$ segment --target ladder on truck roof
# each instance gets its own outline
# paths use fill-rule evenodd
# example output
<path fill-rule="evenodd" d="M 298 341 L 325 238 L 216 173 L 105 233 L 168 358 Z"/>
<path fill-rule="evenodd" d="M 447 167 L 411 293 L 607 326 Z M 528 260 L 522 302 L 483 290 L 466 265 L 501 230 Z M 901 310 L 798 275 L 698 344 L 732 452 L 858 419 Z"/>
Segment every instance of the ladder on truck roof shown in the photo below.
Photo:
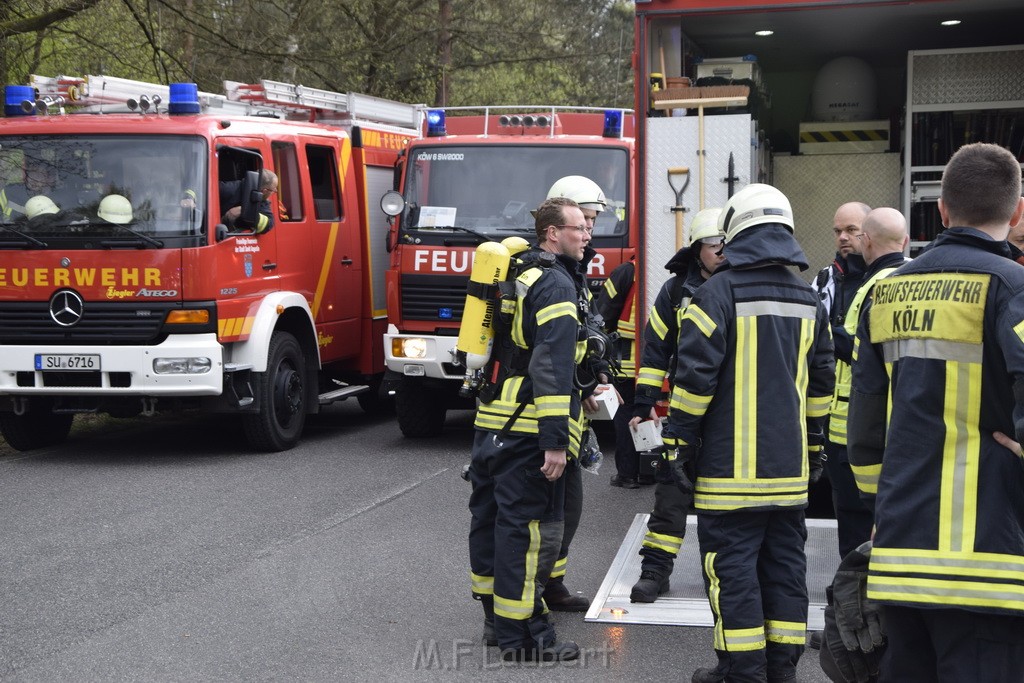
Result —
<path fill-rule="evenodd" d="M 347 125 L 369 122 L 398 128 L 405 132 L 414 132 L 419 128 L 423 107 L 356 93 L 341 93 L 271 80 L 262 80 L 253 84 L 224 80 L 225 94 L 198 92 L 198 100 L 202 111 L 209 114 L 250 115 L 271 115 L 290 120 L 304 120 Z M 50 107 L 67 105 L 86 113 L 146 112 L 151 106 L 156 112 L 161 104 L 165 107 L 169 101 L 170 86 L 166 85 L 100 75 L 46 77 L 32 74 L 29 85 L 35 88 L 41 101 Z"/>

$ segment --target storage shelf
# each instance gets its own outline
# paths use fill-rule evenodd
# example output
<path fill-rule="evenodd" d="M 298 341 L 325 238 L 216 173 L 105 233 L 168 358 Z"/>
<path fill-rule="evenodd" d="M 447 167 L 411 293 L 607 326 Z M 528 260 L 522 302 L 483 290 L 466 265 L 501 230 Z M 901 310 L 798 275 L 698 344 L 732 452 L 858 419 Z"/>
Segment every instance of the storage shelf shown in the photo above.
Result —
<path fill-rule="evenodd" d="M 1003 145 L 1024 162 L 1024 85 L 1019 75 L 1024 69 L 1024 45 L 908 51 L 906 120 L 904 127 L 904 166 L 902 188 L 902 206 L 908 220 L 911 238 L 909 250 L 919 249 L 930 242 L 943 229 L 936 204 L 941 192 L 941 176 L 947 160 L 961 145 L 974 142 L 987 142 Z"/>

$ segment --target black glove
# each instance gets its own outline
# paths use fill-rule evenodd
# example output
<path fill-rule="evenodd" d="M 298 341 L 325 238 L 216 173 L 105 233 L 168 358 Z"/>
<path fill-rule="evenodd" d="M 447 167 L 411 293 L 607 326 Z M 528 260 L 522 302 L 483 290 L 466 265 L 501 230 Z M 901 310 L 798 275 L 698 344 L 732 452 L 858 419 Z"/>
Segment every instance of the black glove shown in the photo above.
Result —
<path fill-rule="evenodd" d="M 884 645 L 885 641 L 880 605 L 866 597 L 866 591 L 868 564 L 870 556 L 871 544 L 869 540 L 847 555 L 841 562 L 832 585 L 837 626 L 843 643 L 847 650 L 870 653 Z"/>
<path fill-rule="evenodd" d="M 816 433 L 808 433 L 809 485 L 814 486 L 820 479 L 823 472 L 823 463 L 827 456 L 824 453 L 824 434 L 820 431 Z"/>
<path fill-rule="evenodd" d="M 685 494 L 692 494 L 694 490 L 695 470 L 695 449 L 693 445 L 683 445 L 667 453 L 667 461 L 668 469 L 673 481 L 681 492 Z"/>

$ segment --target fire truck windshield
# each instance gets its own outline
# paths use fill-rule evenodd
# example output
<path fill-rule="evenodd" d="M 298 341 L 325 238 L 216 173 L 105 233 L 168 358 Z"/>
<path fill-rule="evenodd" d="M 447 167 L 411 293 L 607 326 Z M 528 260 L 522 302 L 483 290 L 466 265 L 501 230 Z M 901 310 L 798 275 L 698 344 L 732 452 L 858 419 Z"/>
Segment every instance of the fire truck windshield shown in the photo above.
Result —
<path fill-rule="evenodd" d="M 627 231 L 628 172 L 628 159 L 626 149 L 608 146 L 495 144 L 485 145 L 422 145 L 411 149 L 404 194 L 407 202 L 403 229 L 432 229 L 457 228 L 487 235 L 506 236 L 510 233 L 533 233 L 534 221 L 530 212 L 542 202 L 553 183 L 563 176 L 580 175 L 590 178 L 600 186 L 608 201 L 608 209 L 599 215 L 594 230 L 595 237 L 622 235 Z"/>
<path fill-rule="evenodd" d="M 184 246 L 200 238 L 206 209 L 207 147 L 202 138 L 190 136 L 49 136 L 0 136 L 0 224 L 11 229 L 0 232 L 0 248 L 24 248 L 25 239 L 13 237 L 21 233 L 51 246 L 90 248 L 102 237 L 104 246 L 116 247 L 118 241 L 144 243 L 146 247 Z"/>

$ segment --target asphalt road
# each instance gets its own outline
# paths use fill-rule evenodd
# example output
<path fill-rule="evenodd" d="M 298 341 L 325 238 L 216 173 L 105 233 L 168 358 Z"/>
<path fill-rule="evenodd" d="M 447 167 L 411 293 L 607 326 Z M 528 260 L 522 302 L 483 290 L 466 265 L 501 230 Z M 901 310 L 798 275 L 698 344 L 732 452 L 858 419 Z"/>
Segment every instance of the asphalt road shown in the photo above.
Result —
<path fill-rule="evenodd" d="M 501 666 L 494 650 L 479 644 L 482 614 L 470 597 L 466 543 L 468 486 L 458 475 L 468 456 L 472 430 L 469 412 L 449 416 L 447 434 L 432 440 L 405 440 L 388 416 L 367 417 L 352 400 L 333 406 L 312 421 L 299 448 L 279 454 L 248 454 L 231 422 L 219 416 L 200 416 L 78 425 L 65 445 L 24 455 L 0 446 L 0 681 L 397 681 L 446 680 L 556 681 L 687 680 L 695 668 L 714 664 L 710 629 L 585 623 L 581 614 L 554 614 L 559 636 L 579 642 L 586 658 L 573 664 Z M 593 597 L 635 514 L 651 510 L 653 490 L 610 488 L 611 450 L 599 476 L 585 475 L 586 513 L 575 543 L 566 585 Z M 799 681 L 826 681 L 813 650 L 801 660 Z"/>

